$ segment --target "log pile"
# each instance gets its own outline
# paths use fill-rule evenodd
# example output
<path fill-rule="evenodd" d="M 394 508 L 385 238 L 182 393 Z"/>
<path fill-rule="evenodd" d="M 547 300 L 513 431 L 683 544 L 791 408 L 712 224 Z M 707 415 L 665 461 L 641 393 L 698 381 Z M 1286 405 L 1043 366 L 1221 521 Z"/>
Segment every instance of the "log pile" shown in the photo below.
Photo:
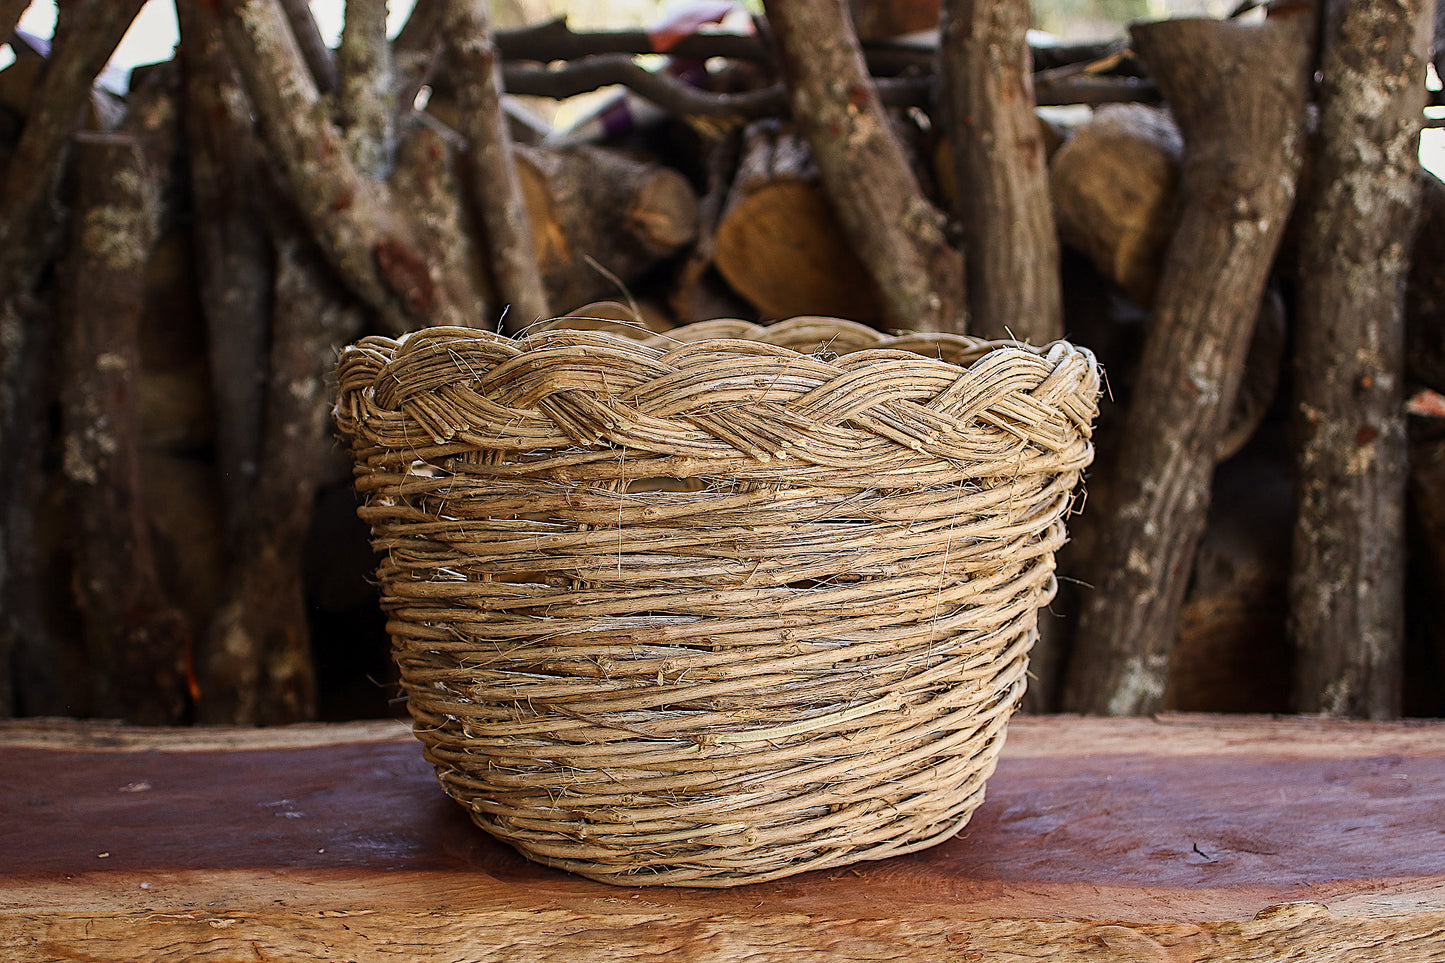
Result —
<path fill-rule="evenodd" d="M 574 31 L 561 19 L 497 31 L 482 0 L 419 0 L 399 35 L 388 41 L 382 0 L 350 0 L 340 46 L 328 49 L 300 0 L 182 4 L 175 61 L 138 70 L 124 98 L 97 89 L 94 80 L 141 3 L 74 0 L 45 55 L 22 45 L 0 87 L 0 443 L 12 458 L 0 481 L 0 715 L 98 714 L 142 721 L 285 722 L 332 711 L 334 693 L 370 675 L 370 701 L 337 714 L 385 713 L 386 643 L 364 575 L 370 564 L 329 423 L 327 375 L 336 347 L 362 334 L 453 323 L 515 332 L 557 316 L 585 326 L 630 321 L 658 330 L 711 317 L 843 316 L 881 327 L 948 330 L 1041 343 L 1064 335 L 1097 351 L 1110 377 L 1087 513 L 1074 520 L 1057 602 L 1037 648 L 1029 708 L 1129 714 L 1162 709 L 1331 712 L 1372 717 L 1445 710 L 1445 626 L 1429 603 L 1445 571 L 1438 532 L 1445 531 L 1445 296 L 1438 267 L 1445 236 L 1445 184 L 1417 167 L 1413 154 L 1436 18 L 1431 3 L 1279 4 L 1232 19 L 1143 23 L 1111 44 L 1041 44 L 1021 0 L 797 0 L 753 18 L 726 4 L 694 4 L 651 30 Z M 547 105 L 613 84 L 612 93 L 564 127 L 545 119 Z M 1083 107 L 1062 125 L 1042 105 Z M 9 34 L 21 12 L 2 4 L 0 29 Z"/>

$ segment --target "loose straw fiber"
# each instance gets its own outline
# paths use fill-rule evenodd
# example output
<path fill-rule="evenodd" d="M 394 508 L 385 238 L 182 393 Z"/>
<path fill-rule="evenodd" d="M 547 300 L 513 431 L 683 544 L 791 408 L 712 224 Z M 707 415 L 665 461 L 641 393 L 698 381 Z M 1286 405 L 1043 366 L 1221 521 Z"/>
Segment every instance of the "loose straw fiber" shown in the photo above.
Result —
<path fill-rule="evenodd" d="M 919 850 L 955 835 L 981 800 L 1010 716 L 1022 694 L 1038 607 L 1053 596 L 1053 553 L 1065 540 L 1063 519 L 1082 469 L 1089 464 L 1099 378 L 1092 354 L 1063 342 L 1041 349 L 948 336 L 890 338 L 848 322 L 806 317 L 768 327 L 712 321 L 641 340 L 596 331 L 546 330 L 514 340 L 471 329 L 433 328 L 398 340 L 367 337 L 341 355 L 337 423 L 352 440 L 362 516 L 373 528 L 384 607 L 416 731 L 444 786 L 481 827 L 536 861 L 610 883 L 727 886 Z"/>

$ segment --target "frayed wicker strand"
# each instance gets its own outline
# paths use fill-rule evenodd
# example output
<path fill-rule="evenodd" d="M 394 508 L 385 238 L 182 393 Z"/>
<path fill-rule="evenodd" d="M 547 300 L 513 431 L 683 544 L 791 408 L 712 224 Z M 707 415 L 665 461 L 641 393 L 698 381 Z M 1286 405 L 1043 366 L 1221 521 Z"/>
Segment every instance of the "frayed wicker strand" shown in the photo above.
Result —
<path fill-rule="evenodd" d="M 470 329 L 434 328 L 396 340 L 368 338 L 342 352 L 337 423 L 352 440 L 362 517 L 372 526 L 388 626 L 416 730 L 444 786 L 483 828 L 535 860 L 611 883 L 721 887 L 919 850 L 958 832 L 980 800 L 1023 685 L 1038 607 L 1053 596 L 1053 558 L 1080 473 L 1089 463 L 1100 375 L 1090 353 L 1061 342 L 1042 349 L 949 336 L 887 337 L 853 323 L 806 317 L 765 328 L 736 321 L 709 322 L 641 340 L 595 331 L 548 330 L 514 340 Z"/>

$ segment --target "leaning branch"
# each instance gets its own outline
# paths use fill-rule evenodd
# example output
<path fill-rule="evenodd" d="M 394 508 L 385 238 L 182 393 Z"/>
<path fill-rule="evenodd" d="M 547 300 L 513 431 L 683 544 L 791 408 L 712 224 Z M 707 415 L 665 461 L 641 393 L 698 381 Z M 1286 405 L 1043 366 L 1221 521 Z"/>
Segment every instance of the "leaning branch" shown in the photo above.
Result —
<path fill-rule="evenodd" d="M 1026 33 L 1031 14 L 1027 0 L 945 0 L 939 67 L 944 118 L 958 185 L 956 208 L 963 230 L 967 258 L 968 300 L 973 333 L 990 338 L 1013 337 L 1042 345 L 1063 337 L 1058 245 L 1040 124 L 1036 115 Z"/>
<path fill-rule="evenodd" d="M 322 93 L 331 93 L 338 89 L 339 80 L 332 54 L 322 37 L 307 0 L 279 0 L 312 80 Z"/>
<path fill-rule="evenodd" d="M 449 61 L 458 79 L 456 93 L 460 114 L 459 131 L 468 142 L 463 169 L 483 233 L 499 299 L 506 305 L 511 325 L 517 328 L 551 316 L 534 246 L 529 214 L 522 195 L 506 119 L 500 104 L 502 83 L 485 0 L 451 0 L 447 9 L 445 34 Z"/>
<path fill-rule="evenodd" d="M 31 108 L 0 185 L 0 297 L 11 297 L 22 292 L 46 258 L 48 249 L 34 243 L 44 229 L 40 222 L 50 219 L 49 200 L 54 192 L 70 137 L 79 114 L 89 97 L 95 79 L 136 16 L 145 0 L 117 0 L 113 2 L 92 1 L 75 14 L 86 16 L 86 29 L 74 31 L 54 48 L 42 80 L 32 96 Z"/>
<path fill-rule="evenodd" d="M 847 238 L 879 288 L 886 321 L 893 326 L 919 330 L 963 331 L 965 323 L 963 261 L 944 235 L 944 215 L 928 201 L 889 126 L 843 4 L 834 0 L 797 0 L 769 5 L 768 12 L 779 43 L 795 116 L 813 151 L 823 181 Z"/>
<path fill-rule="evenodd" d="M 390 46 L 396 82 L 398 115 L 405 117 L 411 111 L 418 93 L 427 82 L 436 65 L 443 46 L 442 33 L 445 0 L 418 0 Z"/>
<path fill-rule="evenodd" d="M 1066 710 L 1125 715 L 1157 711 L 1161 706 L 1183 598 L 1207 512 L 1213 471 L 1243 374 L 1252 328 L 1292 202 L 1302 156 L 1312 28 L 1307 11 L 1285 8 L 1262 24 L 1184 18 L 1134 26 L 1133 35 L 1166 95 L 1185 140 L 1176 225 L 1156 297 L 1140 371 L 1126 420 L 1113 494 L 1098 523 L 1108 535 L 1095 562 L 1099 577 L 1081 612 L 1065 697 Z"/>

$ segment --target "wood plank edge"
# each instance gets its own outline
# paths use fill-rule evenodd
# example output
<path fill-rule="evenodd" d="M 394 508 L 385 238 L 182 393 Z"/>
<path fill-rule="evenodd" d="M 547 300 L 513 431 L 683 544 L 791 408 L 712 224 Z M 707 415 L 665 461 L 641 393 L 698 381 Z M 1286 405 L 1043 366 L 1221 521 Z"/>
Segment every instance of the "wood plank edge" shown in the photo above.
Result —
<path fill-rule="evenodd" d="M 632 960 L 643 954 L 697 960 L 793 961 L 803 954 L 832 960 L 1049 959 L 1054 961 L 1155 960 L 1225 961 L 1306 958 L 1319 963 L 1367 960 L 1438 960 L 1445 941 L 1445 911 L 1375 917 L 1336 916 L 1318 902 L 1273 905 L 1249 920 L 1202 924 L 1105 922 L 1073 919 L 842 919 L 794 913 L 749 915 L 663 912 L 657 913 L 580 914 L 566 909 L 438 909 L 423 913 L 369 912 L 188 913 L 135 915 L 45 914 L 23 918 L 0 915 L 0 951 L 17 963 L 76 957 L 198 961 L 252 958 L 343 958 L 362 963 L 407 959 L 419 962 L 464 957 L 474 961 Z"/>

